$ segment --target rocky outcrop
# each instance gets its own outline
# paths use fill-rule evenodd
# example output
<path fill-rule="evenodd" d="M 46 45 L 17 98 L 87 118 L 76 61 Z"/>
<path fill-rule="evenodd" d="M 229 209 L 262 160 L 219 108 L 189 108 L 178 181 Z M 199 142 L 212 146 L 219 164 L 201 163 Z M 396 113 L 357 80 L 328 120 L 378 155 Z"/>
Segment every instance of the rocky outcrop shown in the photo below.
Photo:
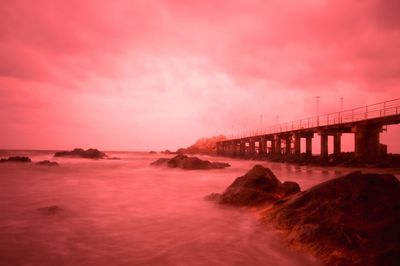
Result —
<path fill-rule="evenodd" d="M 201 154 L 216 155 L 216 144 L 218 141 L 222 141 L 226 139 L 226 137 L 222 135 L 212 137 L 208 138 L 202 138 L 196 141 L 196 143 L 187 148 L 182 148 L 177 150 L 177 153 L 182 154 Z"/>
<path fill-rule="evenodd" d="M 161 151 L 161 153 L 166 154 L 176 154 L 176 152 L 173 152 L 168 149 L 167 149 L 163 151 Z"/>
<path fill-rule="evenodd" d="M 322 183 L 307 190 L 277 202 L 271 209 L 264 212 L 264 221 L 271 222 L 278 228 L 288 232 L 289 242 L 304 249 L 309 250 L 315 255 L 323 260 L 327 265 L 398 265 L 400 258 L 400 183 L 394 175 L 376 174 L 363 174 L 359 171 Z"/>
<path fill-rule="evenodd" d="M 271 170 L 260 165 L 255 165 L 252 169 L 243 176 L 236 178 L 234 182 L 221 194 L 212 194 L 206 197 L 208 199 L 215 200 L 220 203 L 241 206 L 248 206 L 257 205 L 265 203 L 271 203 L 300 191 L 300 188 L 298 184 L 294 182 L 287 182 L 281 183 Z"/>
<path fill-rule="evenodd" d="M 107 157 L 108 156 L 104 153 L 96 149 L 90 149 L 86 150 L 79 148 L 75 148 L 74 150 L 70 151 L 66 151 L 56 152 L 54 155 L 54 157 L 74 157 L 92 159 L 102 159 Z"/>
<path fill-rule="evenodd" d="M 36 165 L 45 166 L 49 166 L 53 167 L 55 166 L 59 166 L 59 164 L 57 162 L 46 160 L 42 161 L 40 161 L 35 163 Z"/>
<path fill-rule="evenodd" d="M 211 162 L 207 160 L 202 160 L 196 157 L 189 157 L 185 155 L 180 154 L 170 159 L 166 158 L 161 158 L 151 163 L 151 165 L 156 166 L 162 166 L 164 165 L 171 168 L 180 168 L 186 170 L 195 170 L 218 169 L 222 169 L 231 166 L 227 163 L 217 162 Z"/>
<path fill-rule="evenodd" d="M 15 156 L 13 157 L 9 157 L 6 159 L 0 159 L 0 163 L 4 163 L 8 162 L 15 163 L 30 163 L 31 161 L 32 160 L 28 157 L 19 156 Z"/>

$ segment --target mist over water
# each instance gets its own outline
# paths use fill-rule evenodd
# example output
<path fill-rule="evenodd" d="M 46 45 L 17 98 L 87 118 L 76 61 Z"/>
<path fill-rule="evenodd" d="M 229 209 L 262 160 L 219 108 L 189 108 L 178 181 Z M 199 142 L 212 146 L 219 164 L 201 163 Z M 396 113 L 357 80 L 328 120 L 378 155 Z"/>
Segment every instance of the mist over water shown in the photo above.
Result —
<path fill-rule="evenodd" d="M 47 167 L 30 164 L 0 164 L 0 261 L 2 265 L 318 265 L 316 260 L 297 253 L 285 246 L 282 235 L 260 224 L 255 213 L 247 210 L 220 206 L 204 200 L 204 196 L 214 192 L 221 192 L 237 177 L 248 171 L 257 162 L 219 158 L 204 158 L 229 162 L 233 166 L 225 170 L 191 171 L 149 167 L 150 162 L 162 156 L 144 153 L 122 153 L 108 152 L 110 156 L 123 158 L 119 160 L 95 160 L 56 158 L 61 167 Z M 281 181 L 290 180 L 298 182 L 303 190 L 328 179 L 347 173 L 350 169 L 329 170 L 315 167 L 304 167 L 263 162 L 263 165 L 270 167 Z M 15 155 L 25 155 L 31 157 L 34 162 L 46 159 L 51 159 L 53 152 L 39 151 L 1 151 L 0 157 Z M 44 214 L 37 209 L 54 205 L 60 206 L 61 210 L 53 214 Z"/>

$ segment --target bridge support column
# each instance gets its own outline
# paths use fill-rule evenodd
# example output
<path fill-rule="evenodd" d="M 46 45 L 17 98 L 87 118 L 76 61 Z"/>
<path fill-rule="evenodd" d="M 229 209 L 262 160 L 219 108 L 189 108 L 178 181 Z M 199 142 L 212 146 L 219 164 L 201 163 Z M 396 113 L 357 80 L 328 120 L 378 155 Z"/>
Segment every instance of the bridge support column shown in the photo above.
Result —
<path fill-rule="evenodd" d="M 298 156 L 300 155 L 301 151 L 301 138 L 299 134 L 295 134 L 294 150 L 295 155 Z"/>
<path fill-rule="evenodd" d="M 240 153 L 240 141 L 235 141 L 235 145 L 234 154 L 235 157 L 239 155 Z"/>
<path fill-rule="evenodd" d="M 275 135 L 274 138 L 274 144 L 273 142 L 274 150 L 274 154 L 279 155 L 281 155 L 281 137 L 279 135 Z"/>
<path fill-rule="evenodd" d="M 322 159 L 327 159 L 328 157 L 328 134 L 324 133 L 322 133 L 320 134 L 321 140 L 321 155 Z"/>
<path fill-rule="evenodd" d="M 334 136 L 334 153 L 335 155 L 339 155 L 341 152 L 341 135 L 343 134 L 339 133 L 335 133 Z"/>
<path fill-rule="evenodd" d="M 249 141 L 249 153 L 251 157 L 254 157 L 256 152 L 255 149 L 255 140 L 251 139 Z"/>
<path fill-rule="evenodd" d="M 233 141 L 232 140 L 229 144 L 229 156 L 232 156 L 230 157 L 234 156 L 235 150 L 235 142 Z"/>
<path fill-rule="evenodd" d="M 240 141 L 240 146 L 239 157 L 244 157 L 245 155 L 245 141 L 243 140 Z"/>
<path fill-rule="evenodd" d="M 358 126 L 354 129 L 355 133 L 355 157 L 364 161 L 369 162 L 374 162 L 379 159 L 380 151 L 379 135 L 382 130 L 382 125 L 369 125 L 367 126 Z"/>
<path fill-rule="evenodd" d="M 306 155 L 308 156 L 312 156 L 312 136 L 307 136 L 306 139 Z"/>
<path fill-rule="evenodd" d="M 291 135 L 287 135 L 285 138 L 285 155 L 287 155 L 285 156 L 290 155 L 291 151 L 291 145 L 292 137 Z"/>
<path fill-rule="evenodd" d="M 267 148 L 266 141 L 265 137 L 260 137 L 259 142 L 259 157 L 263 157 L 265 156 L 267 152 Z"/>

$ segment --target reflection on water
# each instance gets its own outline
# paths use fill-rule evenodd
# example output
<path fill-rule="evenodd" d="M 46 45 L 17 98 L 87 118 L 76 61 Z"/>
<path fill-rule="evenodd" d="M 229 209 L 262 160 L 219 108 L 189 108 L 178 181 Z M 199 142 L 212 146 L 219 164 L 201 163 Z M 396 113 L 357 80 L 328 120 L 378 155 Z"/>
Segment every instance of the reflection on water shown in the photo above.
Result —
<path fill-rule="evenodd" d="M 121 157 L 123 160 L 93 160 L 57 158 L 61 167 L 46 167 L 29 164 L 0 164 L 0 211 L 0 262 L 4 265 L 224 265 L 316 265 L 315 260 L 288 250 L 278 233 L 267 229 L 259 223 L 255 214 L 245 210 L 218 206 L 203 200 L 204 196 L 214 192 L 221 192 L 237 177 L 249 170 L 256 162 L 226 159 L 233 166 L 229 169 L 205 171 L 188 171 L 152 168 L 147 165 L 159 156 L 142 153 L 110 153 L 111 156 Z M 290 180 L 298 182 L 303 189 L 345 173 L 350 170 L 328 170 L 315 167 L 302 167 L 284 164 L 263 162 L 283 181 Z M 51 158 L 51 152 L 2 152 L 0 157 L 15 155 L 26 155 L 37 161 Z M 61 208 L 47 214 L 36 209 L 56 205 Z"/>

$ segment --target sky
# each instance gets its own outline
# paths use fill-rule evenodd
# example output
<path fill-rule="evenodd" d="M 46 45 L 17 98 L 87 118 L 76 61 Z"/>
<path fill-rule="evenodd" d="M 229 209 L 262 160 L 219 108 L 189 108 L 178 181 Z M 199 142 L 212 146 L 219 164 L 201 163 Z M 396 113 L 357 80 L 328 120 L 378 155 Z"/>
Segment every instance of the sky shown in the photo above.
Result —
<path fill-rule="evenodd" d="M 338 112 L 342 96 L 345 109 L 388 100 L 400 97 L 400 1 L 394 0 L 306 0 L 302 1 L 280 0 L 245 1 L 241 0 L 186 1 L 182 0 L 111 1 L 97 0 L 39 0 L 35 1 L 0 0 L 0 148 L 13 149 L 67 149 L 78 147 L 108 150 L 153 150 L 174 149 L 190 145 L 198 138 L 222 134 L 229 135 L 238 131 L 316 115 L 316 97 L 320 96 L 319 113 Z M 400 152 L 400 145 L 397 137 L 400 133 L 399 126 L 391 126 L 382 135 L 382 140 L 389 145 L 389 150 Z"/>

